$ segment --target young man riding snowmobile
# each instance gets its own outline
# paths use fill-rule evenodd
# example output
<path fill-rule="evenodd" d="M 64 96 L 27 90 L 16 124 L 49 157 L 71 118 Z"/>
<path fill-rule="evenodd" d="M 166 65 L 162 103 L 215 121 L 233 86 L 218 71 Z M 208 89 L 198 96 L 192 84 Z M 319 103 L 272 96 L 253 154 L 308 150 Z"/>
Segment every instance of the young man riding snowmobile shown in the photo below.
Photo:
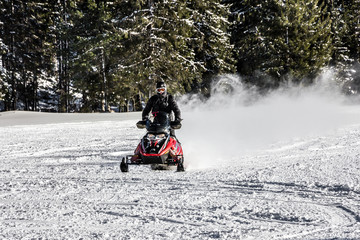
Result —
<path fill-rule="evenodd" d="M 161 81 L 156 83 L 156 90 L 157 94 L 152 96 L 147 103 L 142 113 L 142 117 L 143 121 L 147 120 L 151 111 L 154 115 L 158 112 L 165 112 L 169 114 L 172 114 L 170 113 L 174 111 L 175 119 L 174 123 L 180 124 L 181 120 L 181 112 L 173 96 L 167 93 L 167 90 L 165 82 Z M 174 130 L 171 130 L 170 133 L 171 136 L 176 138 Z"/>
<path fill-rule="evenodd" d="M 177 171 L 184 171 L 184 158 L 181 144 L 175 136 L 174 129 L 181 129 L 181 113 L 179 108 L 172 95 L 167 94 L 166 86 L 164 82 L 158 82 L 156 85 L 157 94 L 151 97 L 147 103 L 142 113 L 142 120 L 137 123 L 137 127 L 141 129 L 146 128 L 147 132 L 140 142 L 135 150 L 133 155 L 129 155 L 123 158 L 120 166 L 121 172 L 128 172 L 128 165 L 133 165 L 150 164 L 153 169 L 161 170 L 166 169 L 170 166 L 177 166 Z M 175 121 L 171 121 L 171 115 L 173 111 L 175 116 Z M 152 114 L 152 118 L 149 118 L 150 111 Z"/>

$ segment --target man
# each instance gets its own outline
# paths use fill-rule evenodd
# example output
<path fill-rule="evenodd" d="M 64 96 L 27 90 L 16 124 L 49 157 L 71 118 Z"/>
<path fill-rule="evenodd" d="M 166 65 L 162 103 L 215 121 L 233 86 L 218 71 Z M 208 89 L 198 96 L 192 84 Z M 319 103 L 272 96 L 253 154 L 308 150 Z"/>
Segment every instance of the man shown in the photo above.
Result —
<path fill-rule="evenodd" d="M 175 121 L 180 123 L 182 119 L 181 118 L 181 113 L 179 108 L 173 96 L 167 93 L 167 90 L 165 82 L 161 81 L 156 83 L 156 90 L 157 94 L 151 97 L 147 103 L 142 113 L 142 119 L 144 120 L 148 119 L 148 116 L 150 112 L 157 112 L 162 111 L 171 114 L 171 112 L 174 112 L 175 117 Z M 170 134 L 175 137 L 173 129 Z"/>

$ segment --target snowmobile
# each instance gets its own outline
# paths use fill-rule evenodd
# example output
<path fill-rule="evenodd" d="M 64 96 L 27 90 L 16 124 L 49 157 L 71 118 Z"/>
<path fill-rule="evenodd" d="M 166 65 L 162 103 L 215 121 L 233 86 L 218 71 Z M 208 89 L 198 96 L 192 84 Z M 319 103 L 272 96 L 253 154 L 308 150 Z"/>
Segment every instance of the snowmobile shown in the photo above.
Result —
<path fill-rule="evenodd" d="M 182 147 L 180 142 L 175 137 L 170 134 L 171 130 L 180 129 L 182 123 L 170 121 L 170 115 L 165 112 L 152 112 L 153 115 L 152 119 L 137 122 L 137 128 L 142 129 L 146 128 L 147 132 L 138 145 L 133 155 L 128 155 L 122 158 L 120 165 L 121 172 L 128 172 L 129 165 L 151 165 L 151 168 L 155 170 L 161 170 L 168 169 L 172 166 L 176 166 L 177 171 L 184 171 L 184 160 Z"/>

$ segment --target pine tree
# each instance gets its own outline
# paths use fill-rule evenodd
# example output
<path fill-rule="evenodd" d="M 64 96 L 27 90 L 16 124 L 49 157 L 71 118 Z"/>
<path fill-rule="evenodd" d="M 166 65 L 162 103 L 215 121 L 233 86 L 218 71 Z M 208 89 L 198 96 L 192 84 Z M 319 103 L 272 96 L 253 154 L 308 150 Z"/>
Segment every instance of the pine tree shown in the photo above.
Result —
<path fill-rule="evenodd" d="M 289 74 L 299 81 L 305 78 L 310 78 L 310 80 L 324 67 L 329 63 L 332 51 L 331 30 L 331 20 L 323 14 L 323 6 L 316 1 L 285 0 L 279 7 L 281 14 L 274 17 L 275 26 L 270 31 L 269 37 L 266 40 L 266 45 L 268 46 L 267 53 L 275 61 L 265 62 L 262 66 L 266 72 L 275 77 L 281 77 Z"/>
<path fill-rule="evenodd" d="M 348 0 L 346 1 L 342 1 L 336 2 L 338 7 L 342 9 L 342 19 L 344 19 L 344 26 L 346 26 L 346 31 L 342 39 L 343 39 L 342 44 L 340 49 L 346 49 L 347 51 L 346 58 L 339 63 L 344 63 L 341 65 L 337 63 L 337 67 L 342 67 L 339 71 L 338 77 L 340 81 L 344 83 L 344 91 L 351 94 L 360 93 L 360 77 L 358 72 L 360 71 L 360 6 L 360 0 Z"/>
<path fill-rule="evenodd" d="M 345 14 L 344 12 L 345 17 L 345 21 L 347 22 L 349 29 L 349 31 L 347 35 L 348 37 L 346 43 L 350 50 L 350 56 L 354 61 L 355 62 L 360 63 L 360 0 L 347 0 L 349 1 L 344 1 L 344 5 L 346 6 Z"/>
<path fill-rule="evenodd" d="M 29 1 L 27 6 L 28 14 L 30 15 L 28 25 L 29 23 L 29 29 L 28 34 L 30 38 L 26 52 L 30 55 L 26 68 L 29 73 L 30 71 L 30 85 L 31 87 L 29 92 L 30 96 L 27 98 L 28 104 L 25 100 L 25 107 L 26 105 L 33 110 L 38 110 L 40 101 L 45 104 L 44 108 L 49 108 L 54 111 L 54 107 L 45 102 L 46 98 L 51 98 L 49 95 L 55 90 L 54 88 L 55 82 L 52 76 L 54 68 L 53 61 L 54 51 L 53 53 L 52 45 L 54 38 L 51 32 L 51 26 L 52 6 L 48 3 L 43 3 L 36 1 Z"/>
<path fill-rule="evenodd" d="M 74 82 L 74 87 L 82 94 L 84 105 L 84 111 L 94 111 L 99 110 L 104 111 L 108 111 L 109 92 L 109 78 L 110 70 L 108 61 L 110 53 L 114 50 L 110 44 L 111 40 L 115 37 L 109 24 L 111 20 L 110 10 L 108 9 L 109 5 L 105 2 L 95 1 L 90 1 L 84 2 L 80 1 L 75 6 L 77 10 L 73 16 L 74 25 L 71 31 L 73 39 L 72 52 L 75 57 L 71 66 L 71 72 Z"/>
<path fill-rule="evenodd" d="M 16 26 L 17 20 L 16 11 L 19 7 L 19 1 L 0 1 L 1 11 L 0 17 L 1 27 L 1 32 L 2 42 L 1 46 L 2 62 L 2 79 L 3 85 L 8 88 L 2 92 L 5 92 L 4 101 L 6 110 L 13 110 L 17 108 L 18 97 L 17 88 L 19 78 L 16 74 L 19 67 L 17 64 L 16 44 L 19 39 L 16 34 L 17 30 Z"/>
<path fill-rule="evenodd" d="M 4 108 L 4 110 L 9 110 L 9 98 L 10 100 L 9 94 L 10 88 L 8 85 L 10 77 L 9 76 L 8 70 L 6 67 L 6 54 L 8 51 L 9 46 L 7 45 L 5 37 L 5 25 L 4 27 L 6 17 L 9 17 L 5 2 L 5 1 L 1 2 L 0 3 L 0 57 L 1 55 L 0 62 L 0 104 L 5 106 L 0 107 L 0 108 Z"/>
<path fill-rule="evenodd" d="M 1 31 L 3 37 L 2 54 L 2 59 L 3 69 L 7 69 L 4 75 L 4 81 L 8 87 L 6 96 L 5 97 L 6 109 L 17 109 L 20 107 L 26 110 L 36 110 L 38 106 L 38 88 L 39 80 L 44 78 L 43 72 L 50 68 L 49 62 L 51 57 L 46 48 L 48 44 L 46 34 L 48 23 L 47 5 L 36 1 L 27 1 L 27 2 L 11 0 L 1 2 L 1 20 L 2 24 Z"/>
<path fill-rule="evenodd" d="M 52 51 L 56 60 L 53 62 L 54 66 L 54 76 L 56 76 L 56 96 L 52 96 L 52 98 L 56 98 L 57 102 L 57 107 L 59 112 L 69 112 L 72 98 L 70 90 L 71 90 L 70 68 L 71 56 L 71 48 L 73 41 L 71 34 L 72 26 L 72 17 L 75 11 L 75 7 L 76 5 L 74 0 L 62 0 L 52 2 L 51 9 L 52 9 L 51 18 L 51 31 L 49 31 L 49 35 L 53 37 Z"/>
<path fill-rule="evenodd" d="M 318 72 L 323 67 L 330 61 L 332 51 L 331 36 L 331 20 L 327 17 L 318 1 L 310 1 L 290 0 L 276 1 L 270 0 L 268 1 L 242 1 L 234 6 L 233 13 L 233 17 L 236 21 L 233 28 L 233 39 L 238 56 L 238 71 L 242 74 L 249 76 L 253 75 L 257 71 L 265 72 L 271 76 L 274 80 L 269 84 L 268 79 L 255 79 L 260 87 L 278 86 L 280 82 L 286 80 L 289 75 L 299 81 L 305 78 L 312 79 Z"/>
<path fill-rule="evenodd" d="M 167 82 L 171 92 L 182 91 L 187 88 L 193 79 L 201 79 L 202 65 L 201 63 L 194 61 L 194 55 L 193 50 L 189 47 L 194 41 L 192 37 L 194 31 L 191 16 L 191 11 L 187 8 L 185 3 L 178 1 L 171 2 L 147 0 L 149 1 L 134 1 L 126 3 L 127 7 L 121 12 L 122 16 L 118 17 L 117 28 L 123 29 L 124 37 L 121 43 L 124 47 L 120 49 L 118 61 L 119 73 L 119 84 L 125 83 L 130 88 L 137 88 L 146 95 L 150 89 L 152 90 L 156 81 L 162 80 Z M 127 84 L 129 81 L 133 83 L 131 86 Z"/>
<path fill-rule="evenodd" d="M 212 79 L 216 76 L 226 73 L 234 73 L 235 69 L 234 65 L 235 61 L 233 57 L 233 46 L 230 42 L 229 26 L 230 28 L 229 16 L 230 14 L 229 5 L 221 3 L 219 0 L 203 1 L 193 0 L 195 1 L 189 1 L 188 5 L 192 12 L 195 30 L 195 39 L 198 39 L 197 43 L 194 49 L 196 61 L 203 63 L 205 69 L 202 78 L 203 82 L 202 86 L 205 93 L 208 92 Z"/>
<path fill-rule="evenodd" d="M 346 82 L 351 80 L 351 66 L 354 61 L 350 56 L 350 50 L 349 45 L 345 42 L 349 35 L 349 23 L 346 18 L 348 17 L 346 13 L 349 6 L 344 5 L 344 1 L 340 0 L 341 1 L 325 1 L 328 13 L 331 20 L 331 30 L 333 50 L 330 65 L 335 71 L 335 77 L 338 82 Z"/>
<path fill-rule="evenodd" d="M 331 35 L 332 33 L 332 38 L 334 49 L 331 62 L 331 65 L 341 65 L 341 68 L 345 67 L 349 62 L 349 55 L 350 51 L 348 46 L 346 45 L 345 40 L 348 35 L 349 31 L 349 26 L 346 20 L 346 16 L 345 12 L 347 7 L 343 5 L 343 1 L 330 1 L 327 5 L 328 11 L 330 15 L 332 26 Z"/>
<path fill-rule="evenodd" d="M 231 18 L 232 23 L 231 30 L 231 40 L 234 45 L 235 57 L 237 60 L 237 72 L 244 76 L 252 75 L 255 71 L 259 70 L 264 55 L 262 42 L 263 38 L 259 29 L 264 23 L 266 13 L 265 12 L 269 5 L 269 1 L 251 0 L 238 1 L 236 0 L 227 0 L 226 3 L 231 4 Z"/>

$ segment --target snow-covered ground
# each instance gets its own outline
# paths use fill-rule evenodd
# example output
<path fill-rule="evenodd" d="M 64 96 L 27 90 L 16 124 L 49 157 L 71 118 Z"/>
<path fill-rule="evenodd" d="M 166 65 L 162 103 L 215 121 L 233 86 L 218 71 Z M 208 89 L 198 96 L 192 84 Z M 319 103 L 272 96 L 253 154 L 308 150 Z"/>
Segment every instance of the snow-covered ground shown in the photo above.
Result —
<path fill-rule="evenodd" d="M 141 113 L 93 114 L 61 114 L 14 112 L 0 113 L 0 239 L 214 239 L 360 239 L 360 106 L 339 104 L 330 100 L 307 95 L 296 100 L 283 96 L 273 98 L 262 104 L 213 110 L 209 108 L 197 109 L 183 107 L 183 128 L 176 133 L 183 145 L 187 172 L 153 171 L 147 166 L 129 166 L 129 173 L 121 173 L 119 168 L 120 156 L 132 153 L 144 131 L 136 128 L 135 124 Z"/>

